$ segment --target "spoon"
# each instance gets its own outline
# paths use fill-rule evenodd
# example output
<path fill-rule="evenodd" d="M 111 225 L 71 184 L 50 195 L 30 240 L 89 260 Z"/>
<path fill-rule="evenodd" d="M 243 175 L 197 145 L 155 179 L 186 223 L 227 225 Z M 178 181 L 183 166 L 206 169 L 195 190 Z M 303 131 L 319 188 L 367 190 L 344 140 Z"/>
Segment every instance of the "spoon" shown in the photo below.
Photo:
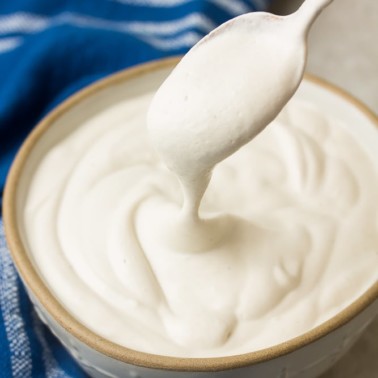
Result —
<path fill-rule="evenodd" d="M 197 43 L 184 57 L 161 86 L 155 95 L 148 112 L 147 123 L 152 143 L 167 165 L 179 178 L 184 194 L 183 212 L 190 215 L 194 220 L 198 219 L 198 207 L 209 182 L 212 170 L 215 165 L 236 151 L 262 131 L 278 114 L 295 92 L 302 79 L 306 60 L 307 50 L 306 41 L 309 29 L 318 15 L 332 0 L 306 0 L 296 12 L 288 16 L 278 16 L 263 12 L 248 13 L 235 18 L 221 25 Z"/>

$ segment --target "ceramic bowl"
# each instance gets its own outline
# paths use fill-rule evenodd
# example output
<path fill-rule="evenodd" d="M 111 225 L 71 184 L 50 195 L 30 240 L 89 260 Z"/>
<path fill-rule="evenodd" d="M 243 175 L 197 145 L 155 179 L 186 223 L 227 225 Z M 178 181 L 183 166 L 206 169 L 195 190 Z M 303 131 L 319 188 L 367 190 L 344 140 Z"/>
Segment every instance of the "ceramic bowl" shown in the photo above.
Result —
<path fill-rule="evenodd" d="M 69 133 L 79 124 L 95 112 L 99 112 L 122 98 L 146 91 L 155 90 L 172 69 L 178 60 L 174 58 L 146 64 L 120 72 L 91 85 L 68 99 L 43 119 L 28 137 L 17 155 L 7 181 L 4 200 L 4 221 L 8 245 L 18 271 L 38 314 L 86 372 L 93 377 L 190 378 L 196 377 L 209 378 L 261 377 L 266 378 L 311 378 L 319 375 L 326 370 L 347 351 L 358 337 L 378 313 L 378 282 L 374 285 L 343 311 L 314 329 L 300 336 L 275 346 L 247 354 L 217 358 L 177 358 L 143 353 L 117 345 L 97 335 L 80 323 L 64 309 L 45 284 L 31 258 L 23 234 L 21 214 L 31 177 L 41 158 L 55 142 Z M 322 110 L 349 124 L 356 125 L 353 132 L 371 151 L 378 150 L 378 119 L 362 105 L 345 93 L 318 79 L 307 75 L 295 96 L 314 103 Z"/>

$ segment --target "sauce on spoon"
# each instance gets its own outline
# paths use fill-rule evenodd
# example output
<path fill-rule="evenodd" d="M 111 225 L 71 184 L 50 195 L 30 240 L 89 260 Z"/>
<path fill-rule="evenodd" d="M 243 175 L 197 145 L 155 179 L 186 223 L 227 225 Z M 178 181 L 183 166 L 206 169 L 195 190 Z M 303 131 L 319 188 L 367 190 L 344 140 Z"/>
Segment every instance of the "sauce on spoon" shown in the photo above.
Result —
<path fill-rule="evenodd" d="M 278 114 L 296 90 L 302 78 L 306 59 L 306 39 L 310 27 L 322 9 L 333 0 L 306 0 L 294 15 L 278 16 L 262 12 L 249 13 L 226 22 L 200 41 L 189 51 L 156 93 L 149 109 L 147 123 L 152 142 L 166 164 L 176 175 L 181 183 L 184 199 L 181 215 L 172 220 L 170 227 L 173 234 L 179 236 L 175 240 L 176 246 L 186 247 L 190 238 L 193 249 L 207 249 L 210 243 L 218 242 L 218 238 L 229 225 L 226 219 L 218 217 L 204 220 L 199 217 L 198 210 L 203 195 L 208 185 L 214 166 L 242 147 L 264 129 Z"/>

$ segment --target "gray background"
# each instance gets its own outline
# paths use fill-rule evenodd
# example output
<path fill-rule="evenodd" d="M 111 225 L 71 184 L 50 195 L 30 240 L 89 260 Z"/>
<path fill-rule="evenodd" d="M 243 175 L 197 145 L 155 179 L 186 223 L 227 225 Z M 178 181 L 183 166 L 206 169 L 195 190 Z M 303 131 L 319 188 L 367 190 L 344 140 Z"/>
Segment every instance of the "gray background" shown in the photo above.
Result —
<path fill-rule="evenodd" d="M 309 36 L 309 51 L 307 71 L 322 77 L 344 89 L 363 102 L 378 115 L 378 0 L 334 0 L 332 4 L 322 13 L 314 25 Z M 328 372 L 320 378 L 373 378 L 378 377 L 378 319 L 376 319 L 350 351 Z M 303 0 L 275 0 L 271 12 L 278 14 L 286 14 L 296 9 L 301 4 Z"/>

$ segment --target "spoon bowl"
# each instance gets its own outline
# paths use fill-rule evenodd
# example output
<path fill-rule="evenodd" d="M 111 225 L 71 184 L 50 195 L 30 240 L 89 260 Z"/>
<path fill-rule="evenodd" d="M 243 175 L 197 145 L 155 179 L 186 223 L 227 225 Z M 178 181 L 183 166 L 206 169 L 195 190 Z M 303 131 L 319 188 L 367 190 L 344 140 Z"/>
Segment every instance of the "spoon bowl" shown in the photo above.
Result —
<path fill-rule="evenodd" d="M 235 18 L 223 24 L 197 43 L 182 60 L 158 90 L 151 104 L 148 114 L 148 127 L 153 143 L 169 168 L 181 177 L 186 176 L 190 177 L 210 171 L 214 165 L 233 153 L 253 138 L 272 121 L 295 92 L 303 76 L 306 60 L 306 39 L 309 28 L 322 9 L 333 0 L 306 0 L 296 13 L 289 16 L 277 16 L 263 12 L 248 13 Z"/>

